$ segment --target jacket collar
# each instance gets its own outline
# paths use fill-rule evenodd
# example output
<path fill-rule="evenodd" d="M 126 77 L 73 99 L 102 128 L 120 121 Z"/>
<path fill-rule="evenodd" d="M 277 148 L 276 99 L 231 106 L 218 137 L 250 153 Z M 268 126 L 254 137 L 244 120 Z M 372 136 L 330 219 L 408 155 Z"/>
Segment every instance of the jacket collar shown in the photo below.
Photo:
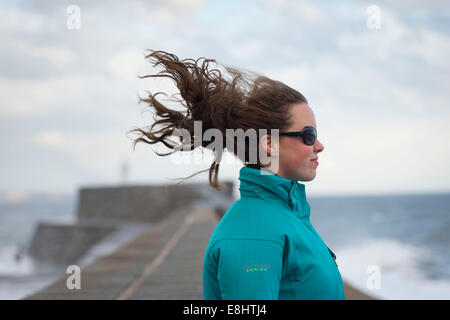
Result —
<path fill-rule="evenodd" d="M 279 198 L 300 216 L 309 218 L 310 212 L 309 204 L 307 203 L 305 191 L 305 185 L 297 181 L 288 179 L 277 175 L 264 168 L 256 169 L 244 166 L 240 170 L 239 178 L 240 182 L 240 186 L 239 188 L 241 196 L 245 196 L 265 198 Z"/>

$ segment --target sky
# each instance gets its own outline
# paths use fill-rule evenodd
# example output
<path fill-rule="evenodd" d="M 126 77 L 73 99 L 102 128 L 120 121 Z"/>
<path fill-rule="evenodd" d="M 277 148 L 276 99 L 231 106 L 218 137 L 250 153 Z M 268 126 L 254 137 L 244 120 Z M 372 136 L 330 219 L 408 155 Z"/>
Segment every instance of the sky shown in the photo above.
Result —
<path fill-rule="evenodd" d="M 0 151 L 0 193 L 4 199 L 17 200 L 35 192 L 74 193 L 81 187 L 96 186 L 170 184 L 210 166 L 211 157 L 198 164 L 179 163 L 173 156 L 160 158 L 154 150 L 168 151 L 164 148 L 139 143 L 133 151 L 131 129 L 149 126 L 153 119 L 146 105 L 137 101 L 149 91 L 178 92 L 169 80 L 137 78 L 142 75 L 158 72 L 144 58 L 147 49 L 168 51 L 183 59 L 205 57 L 242 69 L 251 70 L 283 82 L 299 91 L 307 98 L 316 118 L 318 137 L 324 146 L 315 180 L 306 183 L 308 195 L 342 195 L 450 192 L 450 7 L 443 1 L 362 1 L 295 1 L 283 0 L 233 1 L 179 0 L 137 1 L 1 1 L 0 6 Z M 237 184 L 241 163 L 237 160 L 220 166 L 219 181 L 232 181 Z M 208 172 L 192 177 L 189 182 L 208 182 Z M 121 168 L 125 165 L 128 170 L 125 176 Z"/>

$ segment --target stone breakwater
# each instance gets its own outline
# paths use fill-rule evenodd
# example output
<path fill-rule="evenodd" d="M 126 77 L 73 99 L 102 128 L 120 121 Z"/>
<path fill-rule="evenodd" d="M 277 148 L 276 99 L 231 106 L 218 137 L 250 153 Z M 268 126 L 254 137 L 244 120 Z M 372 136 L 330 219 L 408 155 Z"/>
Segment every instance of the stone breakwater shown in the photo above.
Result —
<path fill-rule="evenodd" d="M 216 209 L 217 215 L 223 215 L 228 208 L 232 190 L 232 182 L 224 183 L 227 191 L 221 192 L 215 190 L 204 184 L 183 184 L 177 185 L 143 186 L 93 187 L 79 188 L 78 201 L 76 211 L 76 221 L 72 224 L 58 224 L 41 222 L 37 227 L 28 248 L 28 253 L 38 264 L 63 266 L 73 264 L 79 261 L 89 249 L 107 237 L 129 225 L 151 225 L 168 218 L 173 212 L 181 208 L 185 208 L 196 203 L 202 203 Z"/>

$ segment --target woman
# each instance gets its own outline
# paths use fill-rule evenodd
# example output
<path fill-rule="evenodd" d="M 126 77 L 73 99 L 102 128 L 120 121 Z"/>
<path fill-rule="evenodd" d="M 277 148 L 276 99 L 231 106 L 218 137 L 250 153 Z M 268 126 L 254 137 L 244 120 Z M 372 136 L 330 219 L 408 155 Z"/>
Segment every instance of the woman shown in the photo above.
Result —
<path fill-rule="evenodd" d="M 248 140 L 238 141 L 245 146 L 244 153 L 236 152 L 242 145 L 226 145 L 227 150 L 232 152 L 245 163 L 239 174 L 241 198 L 232 204 L 218 224 L 206 249 L 203 268 L 203 290 L 205 299 L 345 299 L 342 280 L 335 260 L 336 256 L 326 245 L 310 223 L 310 208 L 306 199 L 305 185 L 297 181 L 310 181 L 315 178 L 318 165 L 318 154 L 325 148 L 317 138 L 315 117 L 304 96 L 281 82 L 263 76 L 226 67 L 229 79 L 218 69 L 208 70 L 209 62 L 217 62 L 206 58 L 200 65 L 198 60 L 186 59 L 180 61 L 175 55 L 162 51 L 154 51 L 146 57 L 156 66 L 162 66 L 163 70 L 156 75 L 149 75 L 143 77 L 169 77 L 175 82 L 183 100 L 177 100 L 187 110 L 185 112 L 168 109 L 150 93 L 148 99 L 139 99 L 148 103 L 156 112 L 157 120 L 148 131 L 136 129 L 144 138 L 135 139 L 134 145 L 140 141 L 152 144 L 161 142 L 171 149 L 180 150 L 179 146 L 169 143 L 168 138 L 178 129 L 184 129 L 194 136 L 194 121 L 202 121 L 202 130 L 214 128 L 223 133 L 224 140 L 237 142 L 236 135 L 231 138 L 225 129 L 244 130 L 279 129 L 278 134 L 258 134 L 256 144 Z M 215 150 L 216 158 L 209 169 L 209 183 L 218 190 L 218 169 L 223 149 Z M 209 148 L 211 141 L 201 141 L 200 146 Z M 183 145 L 196 146 L 192 141 L 183 139 Z M 267 155 L 271 161 L 263 163 L 261 155 Z M 250 161 L 251 155 L 256 155 L 256 162 Z M 154 130 L 157 125 L 162 127 Z"/>

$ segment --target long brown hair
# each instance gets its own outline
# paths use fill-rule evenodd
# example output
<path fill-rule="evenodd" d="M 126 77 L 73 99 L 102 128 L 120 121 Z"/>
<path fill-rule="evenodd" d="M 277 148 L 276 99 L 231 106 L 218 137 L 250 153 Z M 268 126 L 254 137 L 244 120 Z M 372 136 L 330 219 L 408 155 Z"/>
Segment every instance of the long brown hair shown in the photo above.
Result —
<path fill-rule="evenodd" d="M 160 142 L 175 151 L 163 154 L 156 152 L 159 156 L 167 156 L 179 150 L 168 138 L 173 134 L 176 129 L 186 129 L 193 137 L 194 133 L 194 121 L 202 121 L 202 133 L 210 128 L 219 129 L 225 138 L 227 129 L 241 129 L 245 132 L 249 129 L 255 129 L 258 133 L 260 129 L 278 129 L 283 130 L 292 124 L 288 108 L 294 103 L 307 103 L 306 99 L 302 94 L 281 82 L 253 72 L 239 70 L 229 66 L 225 67 L 226 72 L 222 72 L 218 69 L 209 69 L 209 63 L 213 62 L 219 65 L 215 59 L 209 59 L 202 57 L 196 60 L 190 59 L 179 60 L 176 55 L 163 51 L 147 50 L 152 52 L 144 57 L 155 67 L 162 66 L 162 70 L 154 75 L 137 76 L 141 78 L 158 77 L 166 77 L 174 80 L 182 99 L 173 99 L 187 110 L 179 111 L 168 108 L 156 99 L 156 95 L 164 92 L 152 93 L 148 91 L 148 98 L 139 98 L 139 103 L 143 101 L 156 111 L 153 125 L 147 130 L 136 128 L 128 132 L 136 132 L 141 136 L 133 141 L 133 151 L 137 142 L 152 144 Z M 182 179 L 187 179 L 199 173 L 209 170 L 209 184 L 219 191 L 221 187 L 218 182 L 218 172 L 220 160 L 215 159 L 209 168 Z M 248 163 L 249 149 L 246 140 L 245 157 L 242 161 Z M 211 142 L 203 140 L 200 145 L 205 148 Z M 256 167 L 262 166 L 258 155 Z M 232 152 L 238 157 L 237 148 L 233 148 Z"/>

